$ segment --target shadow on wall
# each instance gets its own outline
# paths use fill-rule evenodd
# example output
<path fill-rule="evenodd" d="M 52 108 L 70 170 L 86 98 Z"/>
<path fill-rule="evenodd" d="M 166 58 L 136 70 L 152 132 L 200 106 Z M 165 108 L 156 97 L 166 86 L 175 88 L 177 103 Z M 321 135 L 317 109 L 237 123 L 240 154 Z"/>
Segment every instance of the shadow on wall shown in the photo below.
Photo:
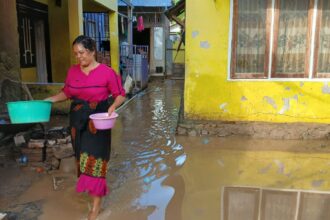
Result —
<path fill-rule="evenodd" d="M 11 80 L 2 79 L 0 82 L 1 93 L 0 94 L 0 113 L 5 113 L 7 112 L 7 108 L 6 103 L 10 101 L 25 100 L 24 93 L 23 95 L 22 89 L 20 84 L 10 81 Z"/>
<path fill-rule="evenodd" d="M 21 87 L 20 80 L 20 68 L 19 63 L 17 60 L 17 56 L 14 54 L 8 54 L 7 52 L 1 51 L 0 54 L 0 108 L 0 112 L 6 112 L 7 110 L 6 106 L 6 102 L 11 101 L 20 100 L 24 99 L 24 94 Z"/>

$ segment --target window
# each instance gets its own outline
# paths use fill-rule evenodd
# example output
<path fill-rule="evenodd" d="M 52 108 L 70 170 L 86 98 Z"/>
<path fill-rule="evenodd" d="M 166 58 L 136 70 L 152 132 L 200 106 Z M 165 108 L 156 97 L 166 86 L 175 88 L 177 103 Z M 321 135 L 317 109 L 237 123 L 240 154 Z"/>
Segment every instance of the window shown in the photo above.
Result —
<path fill-rule="evenodd" d="M 314 63 L 314 69 L 313 76 L 319 78 L 330 78 L 330 2 L 327 0 L 319 0 L 318 10 L 319 12 L 317 17 L 316 34 L 316 40 L 315 44 L 316 44 Z"/>
<path fill-rule="evenodd" d="M 274 25 L 274 34 L 272 62 L 272 77 L 285 78 L 301 78 L 308 77 L 309 65 L 309 46 L 310 40 L 308 36 L 308 30 L 310 30 L 308 19 L 309 4 L 309 0 L 282 0 L 276 2 L 276 7 L 280 10 L 276 10 Z"/>
<path fill-rule="evenodd" d="M 18 17 L 19 31 L 20 53 L 20 59 L 21 67 L 24 68 L 31 67 L 35 67 L 36 65 L 36 60 L 35 37 L 35 31 L 32 18 L 26 15 L 23 15 Z"/>
<path fill-rule="evenodd" d="M 249 0 L 233 0 L 232 42 L 230 75 L 232 79 L 260 79 L 283 78 L 330 78 L 330 2 L 326 0 Z"/>
<path fill-rule="evenodd" d="M 97 59 L 98 61 L 107 65 L 110 65 L 111 61 L 110 52 L 110 38 L 109 34 L 110 32 L 109 21 L 109 17 L 108 13 L 95 13 L 85 12 L 83 13 L 84 19 L 84 34 L 94 39 L 96 43 L 97 55 Z"/>
<path fill-rule="evenodd" d="M 268 50 L 266 42 L 266 32 L 267 4 L 265 0 L 235 0 L 234 9 L 233 34 L 232 67 L 231 65 L 232 78 L 265 78 L 265 68 L 267 65 L 267 59 L 266 55 Z"/>

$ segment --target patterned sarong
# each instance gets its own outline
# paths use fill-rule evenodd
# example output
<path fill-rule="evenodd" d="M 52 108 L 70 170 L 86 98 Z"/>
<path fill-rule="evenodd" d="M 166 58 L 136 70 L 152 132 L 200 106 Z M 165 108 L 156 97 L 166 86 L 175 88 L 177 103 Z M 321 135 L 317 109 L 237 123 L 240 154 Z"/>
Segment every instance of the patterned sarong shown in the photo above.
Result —
<path fill-rule="evenodd" d="M 97 103 L 89 103 L 83 100 L 74 99 L 71 105 L 70 114 L 70 123 L 72 142 L 77 163 L 77 172 L 79 179 L 77 185 L 77 192 L 89 192 L 91 195 L 102 196 L 108 192 L 105 179 L 107 171 L 107 165 L 110 158 L 111 146 L 111 130 L 96 130 L 93 123 L 89 118 L 90 114 L 102 112 L 107 112 L 109 104 L 107 100 Z"/>

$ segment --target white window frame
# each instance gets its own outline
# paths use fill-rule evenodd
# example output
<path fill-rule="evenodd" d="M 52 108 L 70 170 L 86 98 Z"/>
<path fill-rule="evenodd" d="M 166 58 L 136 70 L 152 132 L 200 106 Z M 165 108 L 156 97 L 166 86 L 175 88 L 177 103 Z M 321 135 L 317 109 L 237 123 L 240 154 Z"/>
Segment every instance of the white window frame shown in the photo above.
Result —
<path fill-rule="evenodd" d="M 288 82 L 305 81 L 310 82 L 308 81 L 317 82 L 330 82 L 330 78 L 317 78 L 313 77 L 314 68 L 314 64 L 315 44 L 315 40 L 317 20 L 317 12 L 319 0 L 315 0 L 313 11 L 312 22 L 312 28 L 310 40 L 310 50 L 311 50 L 309 59 L 309 63 L 308 78 L 281 78 L 271 77 L 272 60 L 273 46 L 272 42 L 273 42 L 274 33 L 275 3 L 276 0 L 272 0 L 272 9 L 271 15 L 272 13 L 271 26 L 271 32 L 270 41 L 268 42 L 269 46 L 269 55 L 268 78 L 257 79 L 257 78 L 240 79 L 236 78 L 231 78 L 231 65 L 232 53 L 233 25 L 234 3 L 234 0 L 230 0 L 230 17 L 229 30 L 228 52 L 227 75 L 227 80 L 230 81 L 279 81 Z"/>

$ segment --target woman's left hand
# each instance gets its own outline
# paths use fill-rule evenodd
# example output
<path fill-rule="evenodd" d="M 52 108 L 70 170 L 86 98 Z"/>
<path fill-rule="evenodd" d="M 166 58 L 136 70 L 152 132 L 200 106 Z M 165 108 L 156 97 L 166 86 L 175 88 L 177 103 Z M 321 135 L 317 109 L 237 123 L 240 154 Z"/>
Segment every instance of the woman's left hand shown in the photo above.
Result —
<path fill-rule="evenodd" d="M 116 108 L 120 106 L 125 100 L 125 97 L 124 97 L 120 95 L 118 95 L 115 99 L 113 104 L 109 107 L 108 111 L 109 117 L 112 113 L 113 112 L 114 112 Z"/>
<path fill-rule="evenodd" d="M 116 108 L 114 107 L 116 106 L 112 105 L 108 108 L 108 114 L 109 116 L 113 113 L 111 112 L 114 112 Z"/>

